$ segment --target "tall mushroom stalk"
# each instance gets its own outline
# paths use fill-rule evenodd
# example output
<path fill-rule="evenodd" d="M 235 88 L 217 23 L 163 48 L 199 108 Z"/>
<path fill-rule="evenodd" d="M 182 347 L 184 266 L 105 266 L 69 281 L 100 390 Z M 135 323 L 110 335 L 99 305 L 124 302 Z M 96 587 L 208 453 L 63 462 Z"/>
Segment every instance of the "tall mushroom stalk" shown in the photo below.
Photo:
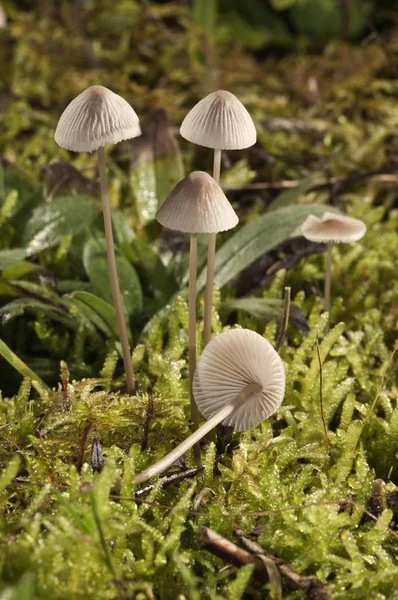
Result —
<path fill-rule="evenodd" d="M 199 422 L 199 414 L 193 396 L 193 377 L 196 366 L 196 289 L 197 267 L 197 235 L 203 233 L 213 233 L 230 229 L 238 223 L 238 218 L 218 184 L 206 173 L 198 171 L 190 174 L 175 187 L 165 202 L 156 214 L 156 218 L 160 224 L 168 228 L 190 234 L 189 298 L 189 329 L 188 333 L 190 394 L 191 416 L 193 430 L 197 429 Z M 195 458 L 199 460 L 199 446 L 195 445 Z"/>
<path fill-rule="evenodd" d="M 310 241 L 327 244 L 327 252 L 324 297 L 324 308 L 326 312 L 330 313 L 331 305 L 331 283 L 332 261 L 332 253 L 333 243 L 352 243 L 357 241 L 363 237 L 366 231 L 366 224 L 360 220 L 336 213 L 329 212 L 325 212 L 321 218 L 311 215 L 305 220 L 301 228 L 302 235 Z"/>
<path fill-rule="evenodd" d="M 253 145 L 256 141 L 256 132 L 254 124 L 248 112 L 241 102 L 231 92 L 220 90 L 207 96 L 194 106 L 184 119 L 180 129 L 181 135 L 186 139 L 196 144 L 214 149 L 213 177 L 218 184 L 220 178 L 221 156 L 221 150 L 233 150 L 242 149 Z M 216 233 L 209 234 L 204 317 L 204 346 L 211 340 L 212 301 L 214 280 L 216 240 Z"/>
<path fill-rule="evenodd" d="M 211 341 L 205 349 L 198 363 L 193 382 L 193 393 L 199 409 L 208 420 L 202 426 L 162 459 L 136 476 L 135 483 L 142 483 L 164 471 L 218 424 L 222 422 L 226 425 L 233 427 L 235 431 L 244 431 L 255 427 L 277 410 L 283 400 L 285 387 L 285 374 L 283 364 L 278 354 L 269 342 L 255 332 L 245 329 L 234 329 L 221 334 Z"/>
<path fill-rule="evenodd" d="M 110 207 L 108 193 L 105 152 L 104 148 L 105 144 L 112 144 L 141 135 L 139 120 L 134 110 L 124 99 L 103 86 L 92 86 L 75 98 L 66 108 L 60 118 L 55 133 L 55 141 L 63 148 L 76 152 L 91 152 L 97 149 L 102 204 L 110 281 L 118 326 L 121 345 L 128 393 L 132 393 L 136 390 L 123 303 L 120 291 L 115 255 Z"/>

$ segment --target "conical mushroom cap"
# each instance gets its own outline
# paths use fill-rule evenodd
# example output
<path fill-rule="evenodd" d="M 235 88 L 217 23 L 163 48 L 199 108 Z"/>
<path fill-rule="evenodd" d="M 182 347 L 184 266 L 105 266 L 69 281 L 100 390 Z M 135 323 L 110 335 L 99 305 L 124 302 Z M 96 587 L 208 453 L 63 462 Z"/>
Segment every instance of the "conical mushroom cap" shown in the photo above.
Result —
<path fill-rule="evenodd" d="M 233 329 L 220 334 L 209 343 L 204 350 L 198 362 L 193 381 L 193 394 L 197 405 L 202 414 L 208 419 L 229 403 L 249 384 L 258 383 L 262 386 L 262 392 L 254 393 L 231 415 L 223 421 L 223 425 L 234 427 L 234 431 L 243 431 L 255 427 L 277 410 L 283 400 L 285 388 L 285 374 L 283 364 L 279 355 L 267 340 L 255 332 L 247 329 Z"/>
<path fill-rule="evenodd" d="M 329 243 L 329 242 L 338 243 L 351 243 L 357 241 L 363 237 L 366 231 L 366 224 L 360 220 L 336 213 L 325 212 L 321 219 L 312 215 L 307 217 L 302 226 L 302 235 L 307 239 L 314 242 Z"/>
<path fill-rule="evenodd" d="M 247 110 L 237 97 L 228 91 L 221 90 L 210 94 L 196 104 L 186 116 L 180 128 L 180 134 L 186 139 L 196 144 L 215 149 L 230 150 L 247 148 L 255 144 L 257 138 L 255 126 L 251 117 Z"/>
<path fill-rule="evenodd" d="M 218 183 L 207 173 L 200 171 L 195 171 L 178 183 L 156 214 L 155 217 L 160 224 L 170 229 L 193 234 L 208 233 L 215 233 L 231 229 L 237 224 L 239 219 Z"/>
<path fill-rule="evenodd" d="M 138 116 L 130 105 L 120 96 L 102 86 L 91 86 L 70 102 L 59 119 L 54 138 L 57 143 L 65 149 L 77 152 L 90 152 L 108 144 L 114 144 L 126 139 L 133 138 L 141 134 Z"/>

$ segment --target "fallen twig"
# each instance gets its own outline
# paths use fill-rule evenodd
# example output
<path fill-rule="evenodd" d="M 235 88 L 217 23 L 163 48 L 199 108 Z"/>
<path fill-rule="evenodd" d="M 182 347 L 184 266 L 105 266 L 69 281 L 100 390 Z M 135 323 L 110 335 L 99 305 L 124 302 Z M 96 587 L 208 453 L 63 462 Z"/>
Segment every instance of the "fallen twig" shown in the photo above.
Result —
<path fill-rule="evenodd" d="M 273 555 L 265 551 L 263 547 L 256 542 L 247 537 L 246 533 L 238 527 L 234 528 L 235 533 L 252 553 L 265 556 L 272 561 L 277 569 L 286 590 L 292 588 L 301 590 L 305 593 L 308 600 L 334 600 L 328 587 L 316 577 L 312 576 L 301 575 L 298 573 L 284 561 Z"/>
<path fill-rule="evenodd" d="M 270 554 L 255 542 L 247 538 L 246 534 L 237 527 L 234 531 L 251 551 L 247 551 L 210 529 L 202 526 L 198 531 L 197 537 L 200 547 L 209 551 L 215 555 L 238 568 L 250 564 L 254 565 L 254 577 L 262 583 L 271 582 L 278 598 L 282 598 L 283 587 L 287 591 L 292 588 L 301 590 L 305 593 L 308 600 L 333 600 L 333 597 L 327 587 L 318 579 L 312 576 L 303 576 L 299 574 L 282 560 Z"/>

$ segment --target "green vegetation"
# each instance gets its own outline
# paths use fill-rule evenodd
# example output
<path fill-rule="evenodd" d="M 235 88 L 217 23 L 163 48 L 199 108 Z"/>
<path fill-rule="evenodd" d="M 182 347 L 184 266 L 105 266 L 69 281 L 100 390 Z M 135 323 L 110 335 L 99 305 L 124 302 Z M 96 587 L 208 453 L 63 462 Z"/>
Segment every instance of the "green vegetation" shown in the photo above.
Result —
<path fill-rule="evenodd" d="M 396 600 L 397 590 L 398 361 L 395 353 L 398 327 L 398 253 L 396 61 L 397 38 L 392 3 L 362 3 L 381 33 L 361 45 L 354 43 L 366 36 L 366 16 L 352 0 L 350 22 L 333 20 L 329 12 L 332 1 L 324 0 L 317 20 L 308 18 L 311 0 L 269 1 L 223 2 L 195 3 L 114 1 L 3 2 L 11 19 L 0 35 L 1 76 L 0 262 L 0 600 L 235 599 L 277 598 L 276 590 L 255 580 L 252 567 L 235 568 L 198 546 L 197 531 L 203 524 L 239 545 L 233 526 L 255 535 L 256 542 L 303 575 L 315 575 L 337 600 Z M 234 231 L 218 236 L 213 331 L 237 325 L 257 331 L 275 345 L 279 331 L 285 285 L 292 287 L 292 314 L 282 351 L 288 384 L 281 410 L 255 430 L 205 442 L 202 453 L 203 471 L 183 475 L 194 463 L 192 453 L 170 471 L 183 477 L 175 483 L 155 479 L 146 489 L 134 488 L 134 475 L 165 455 L 189 434 L 187 268 L 187 238 L 162 231 L 152 217 L 175 184 L 191 169 L 211 170 L 209 154 L 176 138 L 175 128 L 195 102 L 217 87 L 235 92 L 255 118 L 259 141 L 252 150 L 226 153 L 221 179 L 242 224 Z M 103 83 L 127 99 L 141 117 L 144 135 L 111 150 L 109 175 L 118 269 L 131 337 L 139 393 L 132 397 L 125 394 L 115 315 L 111 299 L 93 155 L 63 152 L 53 141 L 55 123 L 68 101 L 89 85 Z M 331 327 L 326 335 L 322 301 L 325 256 L 322 248 L 298 240 L 299 227 L 308 214 L 322 215 L 326 206 L 365 221 L 368 232 L 358 244 L 334 246 Z M 199 239 L 198 344 L 201 348 L 206 240 Z M 284 600 L 310 597 L 284 587 Z"/>

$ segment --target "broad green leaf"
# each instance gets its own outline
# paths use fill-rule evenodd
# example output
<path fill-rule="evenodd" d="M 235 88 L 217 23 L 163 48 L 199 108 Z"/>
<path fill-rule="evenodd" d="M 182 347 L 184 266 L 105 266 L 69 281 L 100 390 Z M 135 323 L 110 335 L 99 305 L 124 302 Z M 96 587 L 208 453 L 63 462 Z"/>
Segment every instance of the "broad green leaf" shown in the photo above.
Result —
<path fill-rule="evenodd" d="M 26 252 L 24 248 L 13 248 L 15 249 L 0 250 L 0 271 L 10 266 L 20 262 L 24 260 Z"/>
<path fill-rule="evenodd" d="M 100 210 L 99 206 L 91 198 L 75 196 L 68 197 L 57 197 L 50 204 L 42 205 L 34 210 L 32 215 L 25 227 L 23 234 L 23 240 L 27 245 L 27 255 L 35 254 L 47 249 L 58 245 L 65 238 L 70 235 L 75 236 L 82 232 L 88 227 Z"/>
<path fill-rule="evenodd" d="M 137 217 L 140 223 L 143 224 L 153 219 L 158 207 L 158 201 L 156 187 L 156 175 L 152 142 L 149 136 L 143 135 L 132 140 L 132 151 L 133 157 L 129 177 L 130 185 L 134 195 Z"/>
<path fill-rule="evenodd" d="M 130 244 L 133 239 L 135 239 L 136 235 L 135 233 L 128 223 L 125 216 L 121 212 L 117 210 L 112 210 L 111 216 L 112 218 L 113 230 L 116 243 L 120 246 L 123 247 Z"/>
<path fill-rule="evenodd" d="M 277 196 L 268 208 L 268 212 L 288 206 L 295 203 L 301 195 L 305 194 L 312 186 L 315 179 L 315 175 L 311 175 L 300 182 L 296 187 L 285 190 Z"/>
<path fill-rule="evenodd" d="M 243 298 L 235 299 L 222 304 L 222 308 L 229 312 L 238 310 L 242 310 L 259 319 L 270 320 L 278 318 L 282 315 L 283 309 L 283 301 L 275 299 L 256 297 L 245 297 Z"/>
<path fill-rule="evenodd" d="M 222 308 L 229 312 L 239 310 L 244 311 L 258 319 L 268 321 L 275 319 L 280 319 L 283 313 L 284 305 L 283 300 L 270 298 L 254 297 L 245 297 L 243 298 L 235 299 L 222 304 Z M 298 306 L 291 304 L 290 309 L 289 322 L 296 327 L 306 330 L 307 326 L 304 314 Z"/>
<path fill-rule="evenodd" d="M 157 158 L 155 164 L 157 188 L 158 208 L 162 205 L 175 186 L 183 179 L 185 174 L 184 171 L 182 156 L 179 149 L 174 156 L 169 156 L 162 158 Z"/>
<path fill-rule="evenodd" d="M 25 261 L 21 261 L 4 268 L 2 274 L 5 280 L 17 280 L 30 274 L 41 270 L 41 266 Z"/>
<path fill-rule="evenodd" d="M 0 355 L 16 370 L 24 377 L 28 377 L 33 380 L 38 381 L 44 385 L 46 385 L 39 376 L 24 363 L 5 343 L 4 341 L 0 339 Z"/>
<path fill-rule="evenodd" d="M 11 280 L 9 283 L 13 285 L 17 291 L 19 291 L 21 296 L 25 296 L 28 295 L 34 298 L 43 300 L 49 302 L 58 307 L 62 306 L 62 300 L 60 296 L 50 287 L 32 282 L 23 280 Z"/>
<path fill-rule="evenodd" d="M 95 291 L 98 296 L 113 306 L 113 300 L 110 282 L 106 246 L 104 240 L 91 238 L 86 243 L 83 252 L 83 261 L 86 272 Z M 130 316 L 141 312 L 143 305 L 143 299 L 140 281 L 134 268 L 125 257 L 116 251 L 116 261 L 120 288 L 126 312 Z"/>
<path fill-rule="evenodd" d="M 146 286 L 151 289 L 147 290 L 162 298 L 166 301 L 178 288 L 176 281 L 172 273 L 170 273 L 162 261 L 158 253 L 154 250 L 147 243 L 137 237 L 132 243 L 133 261 L 142 281 L 146 281 Z"/>
<path fill-rule="evenodd" d="M 321 216 L 325 211 L 325 205 L 299 205 L 290 207 L 279 209 L 261 216 L 245 225 L 224 244 L 216 254 L 215 265 L 215 283 L 220 289 L 243 270 L 260 257 L 288 238 L 304 221 L 308 215 Z M 204 289 L 206 277 L 206 269 L 204 269 L 198 279 L 197 286 L 198 294 Z"/>
<path fill-rule="evenodd" d="M 16 317 L 22 316 L 26 312 L 36 314 L 44 315 L 50 319 L 63 324 L 72 329 L 76 329 L 78 326 L 78 322 L 69 315 L 68 312 L 50 304 L 43 302 L 34 298 L 18 298 L 18 299 L 11 301 L 0 309 L 0 317 L 4 324 Z"/>
<path fill-rule="evenodd" d="M 76 306 L 84 315 L 88 320 L 109 337 L 114 337 L 118 339 L 119 335 L 114 307 L 109 304 L 100 298 L 90 293 L 82 291 L 78 291 L 69 295 L 68 298 L 72 304 Z"/>

